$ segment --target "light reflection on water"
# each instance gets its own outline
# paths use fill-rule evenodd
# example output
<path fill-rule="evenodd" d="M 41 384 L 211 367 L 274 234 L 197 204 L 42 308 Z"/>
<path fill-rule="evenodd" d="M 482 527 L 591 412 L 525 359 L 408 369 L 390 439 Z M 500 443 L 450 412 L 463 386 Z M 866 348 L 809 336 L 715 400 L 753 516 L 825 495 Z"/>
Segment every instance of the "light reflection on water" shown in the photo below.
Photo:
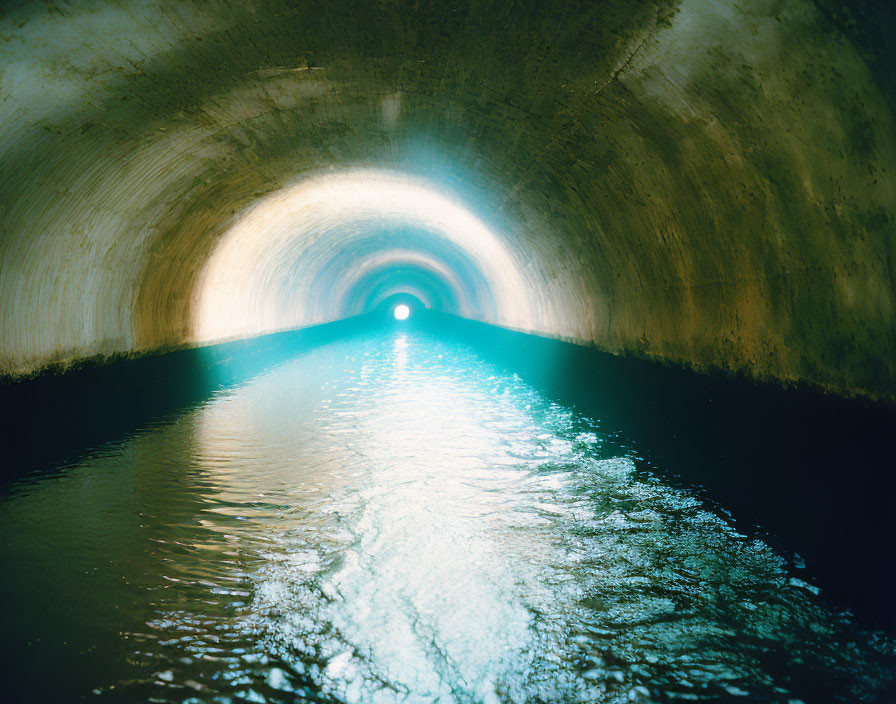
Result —
<path fill-rule="evenodd" d="M 783 557 L 739 533 L 689 495 L 635 470 L 634 456 L 613 444 L 593 421 L 545 400 L 519 380 L 480 362 L 471 352 L 413 333 L 384 333 L 319 349 L 53 476 L 22 481 L 4 495 L 0 516 L 3 564 L 12 568 L 2 588 L 10 644 L 7 679 L 46 697 L 79 694 L 112 701 L 591 702 L 731 700 L 761 702 L 891 700 L 893 645 L 880 636 L 862 632 L 831 608 Z M 59 675 L 40 679 L 50 661 Z"/>

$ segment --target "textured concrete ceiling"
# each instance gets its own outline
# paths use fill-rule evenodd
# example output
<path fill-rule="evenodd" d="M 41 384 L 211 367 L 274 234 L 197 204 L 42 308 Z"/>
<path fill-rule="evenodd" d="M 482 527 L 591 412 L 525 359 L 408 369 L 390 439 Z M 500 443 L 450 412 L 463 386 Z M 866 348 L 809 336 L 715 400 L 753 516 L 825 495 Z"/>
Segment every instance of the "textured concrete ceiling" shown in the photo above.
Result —
<path fill-rule="evenodd" d="M 242 336 L 345 317 L 401 289 L 467 316 L 702 370 L 715 368 L 788 383 L 807 382 L 844 394 L 896 400 L 896 181 L 896 128 L 885 60 L 849 6 L 804 0 L 748 1 L 425 2 L 129 2 L 35 2 L 13 6 L 2 15 L 0 141 L 0 370 L 7 375 L 30 373 L 52 363 Z"/>

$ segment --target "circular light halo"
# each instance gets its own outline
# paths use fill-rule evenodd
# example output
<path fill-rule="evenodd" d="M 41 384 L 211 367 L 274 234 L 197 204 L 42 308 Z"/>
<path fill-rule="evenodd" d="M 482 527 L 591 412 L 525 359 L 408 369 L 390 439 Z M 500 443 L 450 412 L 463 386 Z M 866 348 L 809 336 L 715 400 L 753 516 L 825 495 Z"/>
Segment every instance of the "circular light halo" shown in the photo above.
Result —
<path fill-rule="evenodd" d="M 405 320 L 409 317 L 410 313 L 410 309 L 408 305 L 404 304 L 397 304 L 393 309 L 393 314 L 395 319 L 400 321 Z"/>

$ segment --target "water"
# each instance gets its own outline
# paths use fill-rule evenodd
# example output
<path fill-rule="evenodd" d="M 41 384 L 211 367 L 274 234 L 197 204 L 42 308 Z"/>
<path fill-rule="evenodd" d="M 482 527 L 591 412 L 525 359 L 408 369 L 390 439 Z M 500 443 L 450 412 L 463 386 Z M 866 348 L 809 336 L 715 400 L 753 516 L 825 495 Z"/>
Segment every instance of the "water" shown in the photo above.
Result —
<path fill-rule="evenodd" d="M 53 473 L 26 478 L 7 488 L 0 504 L 5 690 L 20 700 L 199 702 L 599 702 L 734 701 L 743 702 L 894 701 L 894 644 L 882 635 L 861 630 L 803 575 L 798 561 L 742 534 L 688 492 L 665 485 L 594 421 L 548 401 L 517 378 L 481 362 L 470 350 L 420 333 L 387 331 L 322 347 Z"/>

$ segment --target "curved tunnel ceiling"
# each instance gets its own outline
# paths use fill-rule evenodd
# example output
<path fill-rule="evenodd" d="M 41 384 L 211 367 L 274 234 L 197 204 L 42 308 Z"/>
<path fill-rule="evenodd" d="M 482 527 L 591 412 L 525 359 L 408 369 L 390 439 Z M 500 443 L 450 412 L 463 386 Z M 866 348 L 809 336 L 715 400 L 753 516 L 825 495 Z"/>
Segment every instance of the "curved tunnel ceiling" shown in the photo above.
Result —
<path fill-rule="evenodd" d="M 2 16 L 0 308 L 0 369 L 5 376 L 31 373 L 55 362 L 199 343 L 337 319 L 402 290 L 462 315 L 702 370 L 716 368 L 784 382 L 806 382 L 845 394 L 896 401 L 895 136 L 892 89 L 879 50 L 852 31 L 848 8 L 832 0 L 537 3 L 423 2 L 124 3 L 19 3 Z M 392 247 L 376 233 L 404 232 Z"/>

